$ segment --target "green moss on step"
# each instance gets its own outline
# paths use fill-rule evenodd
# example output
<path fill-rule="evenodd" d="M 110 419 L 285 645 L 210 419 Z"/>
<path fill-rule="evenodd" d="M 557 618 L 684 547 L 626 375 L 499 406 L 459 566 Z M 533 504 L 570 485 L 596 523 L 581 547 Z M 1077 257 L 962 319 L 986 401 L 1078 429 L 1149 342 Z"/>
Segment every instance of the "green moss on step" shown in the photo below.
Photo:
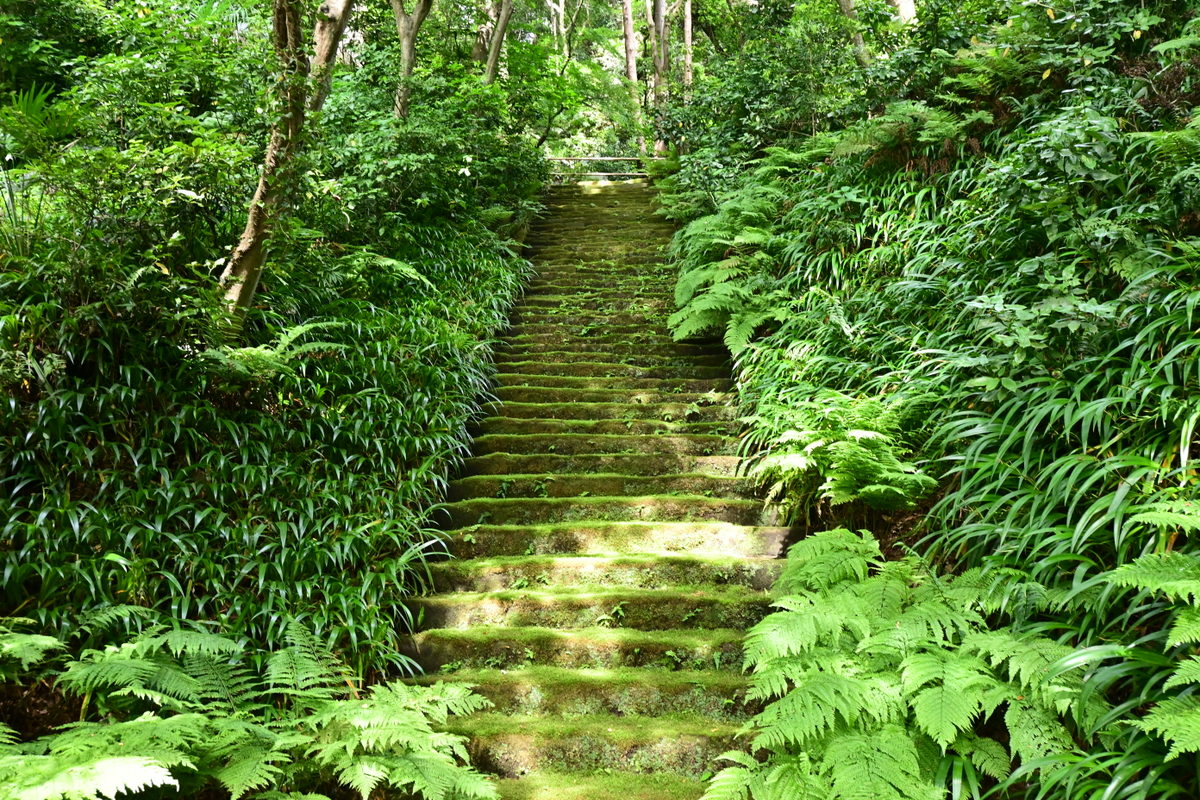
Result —
<path fill-rule="evenodd" d="M 538 772 L 518 778 L 499 781 L 498 787 L 502 800 L 697 800 L 704 794 L 705 782 L 679 776 L 618 773 L 590 775 Z"/>

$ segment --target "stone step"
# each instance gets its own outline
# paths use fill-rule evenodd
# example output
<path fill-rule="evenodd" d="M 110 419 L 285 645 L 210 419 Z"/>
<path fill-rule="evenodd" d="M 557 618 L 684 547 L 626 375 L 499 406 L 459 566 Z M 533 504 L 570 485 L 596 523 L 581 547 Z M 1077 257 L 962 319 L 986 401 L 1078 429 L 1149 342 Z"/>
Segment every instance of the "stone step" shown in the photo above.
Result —
<path fill-rule="evenodd" d="M 509 361 L 504 364 L 502 373 L 536 376 L 581 377 L 614 377 L 656 379 L 680 378 L 685 379 L 713 379 L 728 380 L 729 373 L 725 365 L 675 364 L 666 364 L 651 366 L 642 366 L 619 362 L 588 361 L 558 362 L 546 360 L 530 360 L 526 361 Z"/>
<path fill-rule="evenodd" d="M 673 403 L 682 404 L 712 405 L 725 404 L 731 397 L 730 393 L 716 392 L 695 393 L 691 392 L 634 391 L 615 389 L 594 389 L 515 386 L 496 387 L 494 393 L 498 400 L 508 403 L 542 404 L 567 403 L 646 405 L 657 405 Z"/>
<path fill-rule="evenodd" d="M 717 345 L 689 343 L 676 343 L 668 335 L 645 335 L 634 337 L 623 336 L 609 337 L 594 336 L 565 341 L 561 337 L 546 334 L 534 336 L 515 337 L 496 350 L 497 356 L 528 359 L 528 354 L 556 353 L 561 354 L 577 354 L 583 361 L 604 355 L 620 361 L 627 357 L 649 357 L 670 359 L 695 357 L 701 359 L 695 363 L 706 363 L 704 359 L 715 358 L 724 360 L 728 357 Z"/>
<path fill-rule="evenodd" d="M 513 670 L 485 669 L 460 670 L 453 673 L 421 676 L 410 681 L 421 686 L 440 682 L 472 684 L 476 692 L 494 703 L 494 713 L 516 716 L 540 717 L 550 715 L 577 717 L 606 714 L 616 717 L 674 715 L 687 715 L 727 721 L 744 720 L 757 709 L 746 701 L 747 677 L 726 671 L 668 670 L 648 668 L 598 669 L 566 669 L 558 667 L 530 666 Z"/>
<path fill-rule="evenodd" d="M 552 293 L 571 296 L 577 293 L 588 293 L 603 292 L 606 297 L 637 296 L 652 295 L 674 300 L 675 276 L 663 273 L 645 276 L 630 272 L 614 275 L 599 276 L 591 275 L 581 276 L 573 272 L 571 274 L 535 275 L 526 286 L 527 296 L 535 296 L 539 293 Z"/>
<path fill-rule="evenodd" d="M 530 328 L 540 325 L 575 329 L 584 328 L 595 330 L 602 328 L 625 329 L 632 325 L 643 329 L 649 324 L 665 326 L 666 314 L 651 314 L 639 312 L 580 312 L 556 314 L 550 314 L 541 309 L 525 310 L 517 309 L 509 316 L 514 330 Z"/>
<path fill-rule="evenodd" d="M 687 628 L 714 629 L 747 629 L 761 620 L 768 612 L 773 598 L 767 593 L 735 585 L 660 588 L 656 589 L 598 586 L 546 587 L 542 589 L 513 589 L 479 593 L 460 592 L 409 599 L 408 604 L 417 613 L 423 627 L 466 629 L 479 626 L 541 627 L 567 629 L 602 626 L 647 630 L 665 630 Z"/>
<path fill-rule="evenodd" d="M 652 403 L 629 403 L 619 402 L 605 403 L 568 401 L 564 402 L 536 403 L 508 402 L 493 405 L 494 414 L 512 419 L 551 419 L 589 421 L 612 420 L 661 420 L 665 422 L 699 422 L 736 421 L 736 411 L 726 405 L 674 402 Z"/>
<path fill-rule="evenodd" d="M 671 341 L 665 321 L 649 321 L 639 317 L 639 323 L 620 323 L 598 322 L 589 318 L 587 322 L 582 324 L 564 324 L 560 321 L 552 322 L 524 322 L 513 324 L 509 330 L 509 335 L 514 338 L 529 335 L 543 335 L 555 337 L 564 344 L 582 339 L 589 339 L 598 335 L 607 336 L 630 337 L 643 336 L 649 334 L 659 336 Z"/>
<path fill-rule="evenodd" d="M 640 352 L 633 345 L 620 351 L 548 350 L 546 344 L 539 343 L 535 346 L 509 347 L 497 351 L 496 366 L 501 373 L 508 372 L 507 365 L 515 363 L 537 361 L 563 364 L 582 363 L 622 363 L 645 369 L 657 369 L 660 365 L 677 367 L 698 366 L 720 368 L 725 376 L 729 374 L 728 357 L 718 353 L 704 354 L 690 354 L 686 352 Z"/>
<path fill-rule="evenodd" d="M 700 800 L 708 787 L 706 781 L 673 775 L 638 774 L 611 770 L 594 774 L 560 773 L 544 770 L 518 778 L 499 780 L 496 784 L 501 800 Z"/>
<path fill-rule="evenodd" d="M 481 456 L 493 453 L 578 455 L 585 454 L 623 454 L 732 455 L 736 453 L 737 441 L 731 437 L 704 435 L 637 435 L 595 434 L 511 435 L 494 434 L 476 437 L 472 451 Z"/>
<path fill-rule="evenodd" d="M 430 629 L 404 640 L 401 651 L 431 673 L 441 670 L 480 668 L 507 669 L 538 665 L 577 669 L 581 668 L 612 669 L 623 667 L 653 667 L 666 670 L 741 669 L 743 634 L 741 630 L 688 630 L 644 631 L 621 628 L 592 627 L 569 631 L 537 627 L 480 627 L 469 629 Z"/>
<path fill-rule="evenodd" d="M 618 718 L 605 715 L 574 718 L 512 717 L 501 714 L 480 714 L 451 720 L 445 730 L 469 738 L 468 749 L 472 763 L 481 770 L 505 777 L 516 777 L 545 770 L 586 773 L 604 770 L 613 770 L 660 775 L 671 774 L 700 778 L 716 770 L 720 755 L 739 746 L 739 724 L 698 717 L 640 717 Z"/>
<path fill-rule="evenodd" d="M 479 592 L 566 585 L 570 584 L 651 588 L 673 585 L 736 585 L 761 590 L 770 589 L 783 564 L 782 559 L 637 555 L 603 557 L 570 555 L 566 556 L 515 556 L 445 561 L 429 564 L 435 592 L 443 593 L 456 591 Z"/>
<path fill-rule="evenodd" d="M 573 522 L 535 525 L 479 525 L 445 532 L 445 545 L 453 555 L 466 559 L 485 557 L 582 554 L 600 556 L 624 556 L 632 553 L 671 556 L 763 558 L 780 558 L 792 538 L 792 529 L 780 526 L 750 526 L 724 522 Z"/>
<path fill-rule="evenodd" d="M 654 308 L 666 307 L 673 311 L 675 307 L 674 295 L 669 286 L 656 286 L 622 290 L 608 286 L 588 288 L 565 286 L 561 292 L 549 288 L 538 290 L 528 289 L 519 306 L 526 308 L 543 307 L 553 309 L 568 306 L 591 308 L 614 304 L 633 305 L 646 304 Z"/>
<path fill-rule="evenodd" d="M 758 500 L 704 497 L 700 495 L 652 495 L 632 497 L 607 496 L 585 497 L 486 497 L 462 500 L 444 505 L 439 513 L 449 519 L 449 527 L 461 528 L 479 524 L 500 525 L 536 525 L 560 522 L 583 521 L 620 521 L 673 522 L 720 521 L 744 525 L 777 525 L 779 513 Z"/>
<path fill-rule="evenodd" d="M 610 419 L 586 420 L 538 419 L 503 417 L 488 417 L 481 421 L 475 429 L 478 434 L 515 434 L 519 435 L 564 433 L 581 434 L 619 434 L 623 433 L 640 435 L 685 434 L 731 435 L 737 431 L 737 424 L 726 421 L 698 422 L 668 422 L 660 420 Z"/>
<path fill-rule="evenodd" d="M 732 380 L 725 378 L 677 378 L 599 377 L 501 373 L 494 376 L 494 382 L 497 386 L 551 388 L 566 388 L 613 391 L 658 392 L 664 394 L 680 392 L 697 393 L 730 391 L 733 387 Z M 653 371 L 653 367 L 646 370 Z"/>
<path fill-rule="evenodd" d="M 538 497 L 551 498 L 598 496 L 634 496 L 663 495 L 675 492 L 721 498 L 745 498 L 752 488 L 752 482 L 743 478 L 718 477 L 699 473 L 635 476 L 612 473 L 606 474 L 579 474 L 542 473 L 526 474 L 477 475 L 456 480 L 450 484 L 447 495 L 450 502 L 472 498 Z"/>
<path fill-rule="evenodd" d="M 485 456 L 474 456 L 465 461 L 463 475 L 539 474 L 612 473 L 635 476 L 648 475 L 693 473 L 731 477 L 736 475 L 741 459 L 735 456 L 702 456 L 679 454 L 534 454 L 493 453 Z"/>

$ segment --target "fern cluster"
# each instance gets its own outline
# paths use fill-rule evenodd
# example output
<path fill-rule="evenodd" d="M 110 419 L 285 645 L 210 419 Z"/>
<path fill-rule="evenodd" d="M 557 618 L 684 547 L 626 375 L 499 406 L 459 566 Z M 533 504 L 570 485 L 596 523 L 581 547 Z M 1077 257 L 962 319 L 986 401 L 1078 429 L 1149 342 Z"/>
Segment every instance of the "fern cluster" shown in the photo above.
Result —
<path fill-rule="evenodd" d="M 726 754 L 732 764 L 715 777 L 704 800 L 858 800 L 930 800 L 943 797 L 951 774 L 962 784 L 961 791 L 977 798 L 991 784 L 1009 777 L 1015 760 L 1026 766 L 1050 763 L 1075 750 L 1073 731 L 1093 729 L 1109 709 L 1104 702 L 1082 691 L 1083 681 L 1068 659 L 1071 648 L 1044 637 L 988 626 L 991 582 L 977 571 L 955 578 L 936 575 L 916 557 L 886 562 L 871 535 L 839 529 L 816 534 L 792 547 L 777 585 L 776 610 L 747 634 L 745 664 L 752 677 L 751 697 L 767 704 L 750 723 L 752 751 L 766 755 Z"/>
<path fill-rule="evenodd" d="M 109 797 L 156 787 L 194 790 L 215 781 L 234 798 L 323 798 L 322 788 L 341 784 L 366 799 L 379 788 L 392 787 L 424 800 L 484 800 L 497 796 L 487 779 L 467 766 L 465 739 L 437 730 L 450 716 L 482 710 L 489 703 L 462 685 L 410 686 L 396 681 L 359 691 L 348 669 L 303 626 L 293 623 L 287 629 L 287 646 L 272 653 L 261 671 L 251 667 L 241 644 L 218 634 L 156 625 L 123 644 L 84 652 L 58 675 L 59 686 L 98 708 L 100 720 L 76 722 L 33 742 L 19 743 L 10 730 L 0 728 L 0 795 L 18 800 L 47 800 Z M 61 646 L 0 630 L 0 653 L 29 665 L 42 653 Z"/>

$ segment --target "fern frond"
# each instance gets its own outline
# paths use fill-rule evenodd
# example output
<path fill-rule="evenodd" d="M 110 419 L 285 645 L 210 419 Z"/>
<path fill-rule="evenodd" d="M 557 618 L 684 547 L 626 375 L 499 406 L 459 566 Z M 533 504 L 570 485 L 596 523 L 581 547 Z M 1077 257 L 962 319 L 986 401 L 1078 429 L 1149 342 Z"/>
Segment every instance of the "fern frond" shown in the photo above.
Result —
<path fill-rule="evenodd" d="M 823 765 L 828 771 L 835 797 L 845 800 L 879 800 L 883 798 L 895 798 L 899 800 L 931 800 L 944 796 L 941 790 L 923 778 L 920 770 L 916 745 L 900 726 L 887 725 L 875 732 L 847 734 L 833 739 L 826 749 Z"/>
<path fill-rule="evenodd" d="M 1194 607 L 1185 607 L 1177 612 L 1172 624 L 1168 637 L 1167 646 L 1174 647 L 1183 644 L 1200 642 L 1200 608 Z"/>
<path fill-rule="evenodd" d="M 1108 580 L 1117 585 L 1154 591 L 1174 600 L 1185 600 L 1193 605 L 1200 605 L 1200 556 L 1176 551 L 1148 554 L 1120 567 L 1109 574 Z"/>
<path fill-rule="evenodd" d="M 150 788 L 167 787 L 179 788 L 179 784 L 167 767 L 151 758 L 135 756 L 104 756 L 72 761 L 53 756 L 0 756 L 0 774 L 14 775 L 14 780 L 5 786 L 11 800 L 59 800 L 64 797 L 92 800 L 100 798 L 114 798 L 125 793 L 136 793 Z"/>
<path fill-rule="evenodd" d="M 1136 727 L 1148 732 L 1155 733 L 1162 737 L 1170 747 L 1165 759 L 1170 760 L 1182 754 L 1192 752 L 1200 752 L 1200 698 L 1192 695 L 1184 697 L 1171 698 L 1158 703 L 1145 717 L 1134 723 Z"/>
<path fill-rule="evenodd" d="M 1009 734 L 1010 748 L 1024 762 L 1053 757 L 1071 751 L 1072 745 L 1069 733 L 1056 716 L 1045 709 L 1030 702 L 1014 699 L 1010 701 L 1004 717 Z"/>
<path fill-rule="evenodd" d="M 1200 684 L 1200 656 L 1193 655 L 1179 666 L 1165 683 L 1163 688 L 1171 688 L 1177 686 L 1188 684 Z"/>

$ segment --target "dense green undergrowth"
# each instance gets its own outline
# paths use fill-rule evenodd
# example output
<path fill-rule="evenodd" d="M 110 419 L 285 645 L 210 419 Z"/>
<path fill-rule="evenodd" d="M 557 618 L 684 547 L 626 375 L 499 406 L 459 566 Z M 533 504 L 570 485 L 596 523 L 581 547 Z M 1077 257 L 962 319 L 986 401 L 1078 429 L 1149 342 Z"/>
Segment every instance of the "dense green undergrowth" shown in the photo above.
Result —
<path fill-rule="evenodd" d="M 1194 696 L 1196 553 L 1188 538 L 1200 527 L 1195 466 L 1197 439 L 1197 229 L 1194 204 L 1200 135 L 1191 113 L 1198 101 L 1196 24 L 1184 3 L 1127 4 L 1090 0 L 1061 7 L 1031 3 L 925 4 L 915 28 L 868 33 L 868 44 L 884 53 L 856 83 L 817 81 L 815 98 L 798 86 L 797 116 L 831 103 L 841 110 L 812 135 L 796 137 L 748 116 L 739 129 L 750 146 L 696 127 L 671 188 L 669 213 L 689 221 L 674 242 L 680 269 L 676 337 L 720 334 L 735 357 L 749 468 L 809 526 L 837 523 L 871 528 L 890 543 L 901 537 L 946 575 L 962 571 L 987 584 L 988 607 L 977 609 L 982 629 L 1043 638 L 1055 653 L 1025 677 L 1040 682 L 1073 673 L 1089 711 L 1064 697 L 1056 712 L 1072 716 L 1049 748 L 1025 748 L 1000 704 L 957 708 L 958 731 L 1003 743 L 1005 769 L 988 768 L 943 736 L 941 760 L 923 760 L 922 737 L 938 737 L 922 713 L 850 699 L 816 681 L 903 667 L 919 651 L 944 660 L 989 655 L 970 648 L 971 605 L 965 601 L 954 633 L 906 644 L 881 663 L 853 629 L 831 637 L 830 663 L 816 661 L 800 631 L 769 653 L 749 654 L 749 667 L 775 670 L 775 657 L 790 664 L 764 694 L 802 709 L 789 733 L 776 736 L 774 717 L 761 717 L 754 728 L 773 752 L 764 765 L 741 764 L 716 779 L 712 797 L 856 797 L 858 780 L 835 773 L 849 751 L 827 749 L 848 735 L 863 749 L 886 728 L 896 779 L 873 797 L 940 797 L 932 783 L 962 797 L 1194 797 L 1200 711 Z M 848 579 L 848 592 L 866 592 L 906 567 L 887 563 Z M 723 161 L 741 166 L 732 186 L 718 192 L 697 166 Z M 804 603 L 825 602 L 825 587 L 807 586 Z M 997 675 L 962 679 L 981 693 Z M 930 578 L 924 579 L 959 588 L 963 578 Z M 794 603 L 767 625 L 784 625 Z M 721 91 L 741 74 L 735 62 Z"/>

